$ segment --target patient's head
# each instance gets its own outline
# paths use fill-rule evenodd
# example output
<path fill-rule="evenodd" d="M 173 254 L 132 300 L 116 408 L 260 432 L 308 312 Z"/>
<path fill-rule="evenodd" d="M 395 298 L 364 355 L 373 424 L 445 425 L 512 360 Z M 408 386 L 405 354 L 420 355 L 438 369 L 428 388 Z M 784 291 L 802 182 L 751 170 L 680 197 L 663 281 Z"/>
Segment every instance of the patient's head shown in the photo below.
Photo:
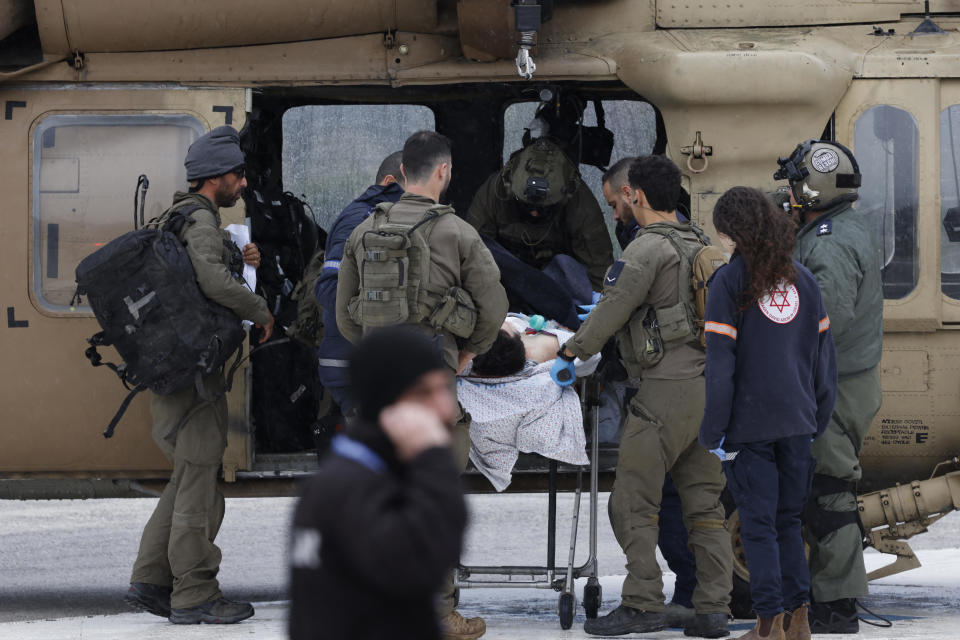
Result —
<path fill-rule="evenodd" d="M 526 350 L 519 333 L 501 329 L 489 351 L 474 358 L 471 375 L 490 377 L 501 377 L 514 374 L 522 370 L 526 362 Z"/>

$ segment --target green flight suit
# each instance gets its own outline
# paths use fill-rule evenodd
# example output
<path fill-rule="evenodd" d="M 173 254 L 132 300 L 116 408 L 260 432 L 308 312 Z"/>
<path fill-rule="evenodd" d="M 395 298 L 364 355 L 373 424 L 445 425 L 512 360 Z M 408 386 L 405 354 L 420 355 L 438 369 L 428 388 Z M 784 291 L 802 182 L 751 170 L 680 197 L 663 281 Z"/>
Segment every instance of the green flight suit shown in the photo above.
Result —
<path fill-rule="evenodd" d="M 822 213 L 800 229 L 794 257 L 810 270 L 818 281 L 836 345 L 838 368 L 838 384 L 836 405 L 828 429 L 812 444 L 812 452 L 817 461 L 813 488 L 816 525 L 807 524 L 805 539 L 810 548 L 811 588 L 815 601 L 824 602 L 867 595 L 867 584 L 862 549 L 862 536 L 856 519 L 857 505 L 854 485 L 862 477 L 859 455 L 864 439 L 881 405 L 881 389 L 878 367 L 882 351 L 882 321 L 883 299 L 881 272 L 881 254 L 873 235 L 860 214 L 846 202 Z"/>
<path fill-rule="evenodd" d="M 456 373 L 460 348 L 479 355 L 488 351 L 494 342 L 507 313 L 507 295 L 500 282 L 500 273 L 492 256 L 475 229 L 454 214 L 451 207 L 429 227 L 427 242 L 430 248 L 429 285 L 445 289 L 458 285 L 469 293 L 476 309 L 476 325 L 469 338 L 461 339 L 446 331 L 441 332 L 445 361 L 452 372 Z M 340 333 L 353 344 L 360 340 L 366 329 L 351 318 L 348 307 L 361 290 L 360 266 L 363 261 L 362 235 L 373 228 L 374 217 L 370 216 L 352 232 L 345 246 L 338 276 L 336 318 Z M 387 220 L 412 224 L 419 222 L 430 207 L 437 207 L 436 201 L 406 191 L 387 213 Z M 466 469 L 470 444 L 470 415 L 458 404 L 459 414 L 453 435 L 453 452 L 461 471 Z M 454 610 L 454 590 L 452 575 L 441 588 L 437 611 L 440 618 Z M 433 329 L 424 323 L 424 329 L 432 333 Z"/>
<path fill-rule="evenodd" d="M 491 175 L 478 190 L 464 218 L 480 233 L 496 241 L 521 261 L 539 269 L 544 268 L 557 253 L 569 255 L 585 266 L 594 289 L 600 291 L 605 271 L 613 261 L 612 245 L 602 211 L 593 194 L 580 177 L 576 176 L 577 187 L 573 194 L 548 217 L 534 218 L 529 215 L 530 205 L 522 205 L 506 192 L 501 182 L 501 176 L 499 171 Z"/>
<path fill-rule="evenodd" d="M 150 394 L 154 440 L 173 465 L 173 473 L 144 529 L 130 582 L 143 582 L 172 588 L 171 603 L 172 608 L 190 608 L 221 597 L 217 578 L 222 553 L 214 543 L 224 514 L 224 498 L 217 489 L 218 473 L 227 440 L 227 402 L 224 395 L 212 403 L 204 403 L 195 388 L 169 395 Z M 209 200 L 198 194 L 176 193 L 174 203 L 199 204 L 204 208 L 191 213 L 195 223 L 184 226 L 179 237 L 184 242 L 201 290 L 207 297 L 233 310 L 241 318 L 265 325 L 271 319 L 265 301 L 245 287 L 228 269 L 234 256 L 228 233 L 220 229 L 219 209 Z M 216 395 L 225 383 L 220 372 L 207 376 L 203 382 L 207 395 Z"/>
<path fill-rule="evenodd" d="M 669 471 L 681 498 L 684 521 L 689 531 L 689 545 L 696 559 L 697 584 L 692 599 L 697 613 L 728 613 L 732 583 L 732 551 L 720 497 L 724 484 L 720 461 L 701 446 L 697 439 L 705 405 L 704 350 L 689 343 L 665 343 L 662 361 L 643 370 L 634 354 L 630 322 L 646 304 L 658 309 L 677 304 L 681 260 L 669 240 L 657 233 L 642 233 L 626 247 L 621 258 L 607 271 L 601 300 L 565 347 L 582 360 L 598 352 L 615 333 L 623 362 L 631 378 L 644 377 L 630 403 L 623 430 L 611 504 L 611 519 L 615 534 L 626 555 L 628 573 L 622 589 L 622 604 L 639 610 L 664 611 L 662 573 L 655 556 L 658 539 L 658 520 L 664 475 Z M 665 222 L 655 224 L 674 228 L 687 242 L 697 242 L 689 224 Z"/>

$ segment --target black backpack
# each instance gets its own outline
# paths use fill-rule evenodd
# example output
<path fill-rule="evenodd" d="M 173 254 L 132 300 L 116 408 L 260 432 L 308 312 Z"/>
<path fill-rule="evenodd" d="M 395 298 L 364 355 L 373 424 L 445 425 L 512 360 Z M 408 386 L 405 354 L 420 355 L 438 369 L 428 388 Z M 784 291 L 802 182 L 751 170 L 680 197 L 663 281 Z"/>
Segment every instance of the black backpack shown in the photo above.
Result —
<path fill-rule="evenodd" d="M 87 340 L 91 345 L 84 353 L 94 366 L 107 366 L 115 372 L 130 392 L 105 431 L 104 437 L 110 438 L 118 422 L 136 394 L 147 388 L 160 395 L 169 395 L 195 386 L 203 399 L 210 403 L 227 391 L 230 384 L 213 398 L 203 387 L 202 378 L 220 368 L 242 344 L 245 334 L 239 317 L 229 309 L 206 298 L 198 286 L 193 267 L 179 234 L 184 224 L 192 223 L 191 213 L 201 207 L 189 205 L 172 212 L 161 228 L 141 228 L 118 237 L 80 262 L 76 269 L 77 297 L 85 294 L 102 330 Z M 119 365 L 102 361 L 98 346 L 113 346 L 124 361 Z"/>

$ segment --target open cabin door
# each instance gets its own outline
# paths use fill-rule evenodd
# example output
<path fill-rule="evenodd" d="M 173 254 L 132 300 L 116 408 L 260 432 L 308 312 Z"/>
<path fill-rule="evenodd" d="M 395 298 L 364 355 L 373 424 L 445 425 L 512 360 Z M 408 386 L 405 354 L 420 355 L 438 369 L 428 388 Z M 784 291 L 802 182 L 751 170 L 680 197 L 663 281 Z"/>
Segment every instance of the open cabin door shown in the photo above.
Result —
<path fill-rule="evenodd" d="M 4 198 L 0 231 L 3 246 L 0 293 L 6 323 L 1 325 L 4 369 L 0 377 L 0 406 L 4 407 L 0 443 L 0 476 L 34 475 L 153 478 L 167 476 L 169 463 L 152 442 L 148 392 L 137 396 L 110 441 L 100 436 L 127 392 L 108 368 L 92 369 L 84 354 L 87 338 L 100 329 L 88 306 L 71 307 L 75 267 L 87 254 L 134 227 L 133 198 L 140 174 L 150 180 L 143 215 L 147 221 L 171 204 L 173 193 L 186 187 L 183 158 L 190 143 L 209 129 L 228 123 L 240 130 L 245 120 L 248 93 L 242 88 L 199 88 L 152 85 L 44 85 L 20 86 L 0 85 L 1 136 L 0 161 Z M 231 480 L 237 469 L 249 467 L 250 447 L 247 425 L 245 371 L 239 371 L 229 400 L 231 425 L 223 474 Z M 225 224 L 244 221 L 243 209 L 221 211 Z M 107 359 L 117 360 L 116 353 L 106 349 Z"/>

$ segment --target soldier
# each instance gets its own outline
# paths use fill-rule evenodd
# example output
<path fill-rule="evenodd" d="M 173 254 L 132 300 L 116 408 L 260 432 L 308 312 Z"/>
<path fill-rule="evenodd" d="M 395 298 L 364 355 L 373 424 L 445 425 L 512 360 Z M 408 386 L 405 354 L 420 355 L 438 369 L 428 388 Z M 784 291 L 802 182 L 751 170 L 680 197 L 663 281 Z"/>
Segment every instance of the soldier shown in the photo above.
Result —
<path fill-rule="evenodd" d="M 318 351 L 320 383 L 329 391 L 345 416 L 351 409 L 350 395 L 347 389 L 348 382 L 347 367 L 351 344 L 341 336 L 336 325 L 336 294 L 340 264 L 345 243 L 354 229 L 371 214 L 376 205 L 382 202 L 396 202 L 403 193 L 400 171 L 402 152 L 396 151 L 383 160 L 377 172 L 375 183 L 366 189 L 364 193 L 350 203 L 338 216 L 330 228 L 326 243 L 323 267 L 315 287 L 315 295 L 323 310 L 324 335 Z"/>
<path fill-rule="evenodd" d="M 855 599 L 868 593 L 862 550 L 862 534 L 858 519 L 856 482 L 862 477 L 858 457 L 868 429 L 882 402 L 878 365 L 881 357 L 883 300 L 881 274 L 881 254 L 865 221 L 850 205 L 857 200 L 861 177 L 857 162 L 850 151 L 836 142 L 809 140 L 798 145 L 789 158 L 777 160 L 781 167 L 773 178 L 789 180 L 791 209 L 799 228 L 795 256 L 817 279 L 830 320 L 837 350 L 838 384 L 836 405 L 828 429 L 812 446 L 817 463 L 810 498 L 804 513 L 805 537 L 810 547 L 809 556 L 813 602 L 809 613 L 812 633 L 858 633 L 859 625 Z"/>
<path fill-rule="evenodd" d="M 679 495 L 669 473 L 665 476 L 660 508 L 658 546 L 669 567 L 675 575 L 673 597 L 666 607 L 667 623 L 669 627 L 681 627 L 695 615 L 692 598 L 696 582 L 696 572 L 695 559 L 689 549 L 687 532 L 682 519 L 682 508 Z M 634 190 L 629 184 L 628 173 L 631 164 L 635 161 L 636 157 L 626 157 L 615 162 L 602 176 L 602 188 L 604 197 L 611 209 L 616 225 L 617 237 L 622 249 L 626 249 L 639 228 L 633 202 L 635 197 Z M 627 393 L 627 401 L 634 394 L 631 388 Z M 677 222 L 686 221 L 677 214 Z"/>
<path fill-rule="evenodd" d="M 584 359 L 599 351 L 615 333 L 621 358 L 636 392 L 631 400 L 622 435 L 614 489 L 610 497 L 613 529 L 627 557 L 628 574 L 623 585 L 621 605 L 604 617 L 585 621 L 585 632 L 606 636 L 657 631 L 666 627 L 661 571 L 654 554 L 658 539 L 658 516 L 665 473 L 670 472 L 681 498 L 685 524 L 696 560 L 697 585 L 692 596 L 696 615 L 684 628 L 687 635 L 716 638 L 726 636 L 731 586 L 732 555 L 720 499 L 723 483 L 720 462 L 697 444 L 697 436 L 705 404 L 704 351 L 692 327 L 666 322 L 692 306 L 693 287 L 685 288 L 691 277 L 681 265 L 681 250 L 685 261 L 707 241 L 691 224 L 676 222 L 674 207 L 680 197 L 681 175 L 677 166 L 664 156 L 645 156 L 633 162 L 628 173 L 630 187 L 635 190 L 634 211 L 642 230 L 605 274 L 603 297 L 573 337 L 561 348 L 551 374 L 562 383 L 572 383 L 574 357 Z"/>
<path fill-rule="evenodd" d="M 486 239 L 501 270 L 512 308 L 527 313 L 540 313 L 572 327 L 578 326 L 574 304 L 590 304 L 590 290 L 600 291 L 604 273 L 612 262 L 612 244 L 598 203 L 581 178 L 575 165 L 551 138 L 539 138 L 511 157 L 502 170 L 490 176 L 479 189 L 465 217 Z M 566 297 L 568 301 L 558 310 L 555 300 Z"/>
<path fill-rule="evenodd" d="M 621 249 L 625 249 L 633 238 L 639 226 L 633 213 L 632 206 L 634 198 L 633 189 L 629 186 L 628 173 L 631 164 L 638 158 L 634 157 L 623 157 L 616 162 L 602 175 L 602 191 L 605 199 L 612 212 L 613 217 L 616 224 L 616 235 Z"/>
<path fill-rule="evenodd" d="M 345 338 L 355 344 L 371 327 L 395 324 L 415 324 L 442 344 L 445 362 L 451 372 L 460 372 L 475 355 L 485 353 L 494 342 L 506 314 L 507 302 L 497 266 L 475 229 L 458 217 L 450 206 L 438 204 L 451 180 L 451 147 L 447 138 L 432 131 L 420 131 L 409 137 L 403 148 L 401 172 L 405 179 L 405 192 L 396 204 L 383 203 L 350 234 L 341 260 L 336 305 L 337 325 Z M 438 608 L 446 639 L 469 640 L 481 636 L 486 628 L 481 618 L 466 620 L 454 609 L 454 591 L 451 579 L 443 587 Z M 468 415 L 460 406 L 453 436 L 453 447 L 460 471 L 466 468 L 470 444 Z"/>
<path fill-rule="evenodd" d="M 174 624 L 235 623 L 254 615 L 251 604 L 223 599 L 216 577 L 222 556 L 214 541 L 224 516 L 224 499 L 217 489 L 218 474 L 227 439 L 227 399 L 222 393 L 214 402 L 205 401 L 193 388 L 170 395 L 151 394 L 151 413 L 153 417 L 153 439 L 173 464 L 172 476 L 144 530 L 126 599 L 133 606 L 167 618 Z M 189 193 L 176 192 L 173 206 L 158 220 L 161 225 L 171 212 L 189 205 L 200 205 L 180 232 L 203 294 L 264 329 L 259 342 L 267 341 L 273 332 L 274 320 L 264 300 L 245 287 L 231 270 L 241 258 L 227 233 L 221 230 L 219 208 L 233 206 L 246 185 L 244 159 L 236 130 L 224 125 L 199 138 L 189 147 L 185 162 Z M 202 381 L 208 394 L 215 397 L 224 387 L 223 372 L 215 372 Z M 244 247 L 243 260 L 255 266 L 260 262 L 255 244 Z"/>

